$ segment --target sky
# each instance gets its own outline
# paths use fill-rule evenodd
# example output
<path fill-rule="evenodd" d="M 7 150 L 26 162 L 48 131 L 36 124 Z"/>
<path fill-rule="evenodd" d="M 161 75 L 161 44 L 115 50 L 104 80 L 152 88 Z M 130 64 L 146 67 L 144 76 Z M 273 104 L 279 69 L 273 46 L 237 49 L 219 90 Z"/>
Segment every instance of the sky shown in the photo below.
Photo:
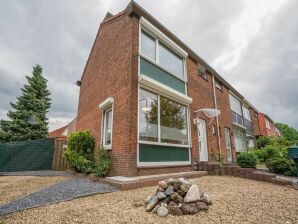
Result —
<path fill-rule="evenodd" d="M 298 129 L 298 0 L 192 0 L 149 0 L 137 0 L 136 2 L 157 19 L 206 61 L 225 79 L 231 84 L 250 102 L 260 111 L 264 112 L 275 121 L 286 123 Z M 99 0 L 29 0 L 25 1 L 9 0 L 1 0 L 0 5 L 0 119 L 6 119 L 7 112 L 11 109 L 10 102 L 15 102 L 21 88 L 26 82 L 25 76 L 31 74 L 33 65 L 40 64 L 43 68 L 44 75 L 48 80 L 48 87 L 51 92 L 52 106 L 48 115 L 49 119 L 49 129 L 53 130 L 67 124 L 76 116 L 79 93 L 79 88 L 75 84 L 81 76 L 101 21 L 109 10 L 113 15 L 124 9 L 130 1 L 110 0 L 103 1 Z"/>

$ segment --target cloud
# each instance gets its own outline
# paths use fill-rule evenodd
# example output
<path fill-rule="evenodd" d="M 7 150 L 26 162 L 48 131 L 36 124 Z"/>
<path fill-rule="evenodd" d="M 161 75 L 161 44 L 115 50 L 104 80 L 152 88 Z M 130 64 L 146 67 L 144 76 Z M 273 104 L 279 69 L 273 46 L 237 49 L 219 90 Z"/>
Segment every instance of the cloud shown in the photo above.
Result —
<path fill-rule="evenodd" d="M 278 121 L 286 122 L 298 128 L 295 112 L 298 108 L 296 101 L 298 97 L 297 86 L 298 57 L 297 52 L 298 21 L 296 13 L 298 7 L 296 1 L 253 1 L 215 0 L 207 1 L 203 0 L 167 1 L 154 0 L 150 1 L 138 0 L 137 2 L 217 70 L 259 109 Z M 107 11 L 116 13 L 124 9 L 129 1 L 113 0 L 109 1 L 97 0 L 82 1 L 78 0 L 28 1 L 6 0 L 0 2 L 0 75 L 1 79 L 0 88 L 0 119 L 10 108 L 9 102 L 15 102 L 16 98 L 20 93 L 20 89 L 26 81 L 25 76 L 31 74 L 33 65 L 39 64 L 43 67 L 45 76 L 48 80 L 48 85 L 52 95 L 52 106 L 49 116 L 51 130 L 65 125 L 76 116 L 79 90 L 75 83 L 81 76 L 100 23 Z"/>

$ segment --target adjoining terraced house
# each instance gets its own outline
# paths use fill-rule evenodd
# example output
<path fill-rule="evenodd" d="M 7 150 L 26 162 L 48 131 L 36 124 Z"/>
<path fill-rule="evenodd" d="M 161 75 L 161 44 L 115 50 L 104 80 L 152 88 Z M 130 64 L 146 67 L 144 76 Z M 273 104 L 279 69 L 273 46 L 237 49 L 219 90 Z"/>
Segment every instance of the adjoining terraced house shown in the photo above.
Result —
<path fill-rule="evenodd" d="M 235 161 L 236 152 L 244 151 L 255 145 L 255 136 L 260 135 L 258 112 L 244 97 L 227 82 L 209 65 L 165 27 L 138 5 L 132 1 L 124 10 L 116 15 L 107 14 L 101 24 L 81 79 L 78 83 L 80 87 L 80 93 L 77 120 L 77 130 L 89 130 L 96 138 L 97 144 L 103 145 L 108 150 L 113 161 L 113 166 L 110 175 L 132 176 L 149 174 L 192 170 L 193 162 L 223 160 L 227 162 Z M 220 115 L 209 119 L 201 110 L 209 108 L 213 111 L 220 111 Z"/>

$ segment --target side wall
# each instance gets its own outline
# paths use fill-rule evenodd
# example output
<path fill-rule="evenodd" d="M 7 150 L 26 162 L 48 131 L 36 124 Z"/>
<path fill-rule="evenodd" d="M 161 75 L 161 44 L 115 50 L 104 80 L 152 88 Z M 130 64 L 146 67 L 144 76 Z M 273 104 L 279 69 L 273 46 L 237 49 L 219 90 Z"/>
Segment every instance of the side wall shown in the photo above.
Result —
<path fill-rule="evenodd" d="M 136 127 L 137 111 L 136 107 L 137 103 L 137 72 L 138 32 L 138 22 L 137 18 L 128 16 L 122 13 L 109 19 L 101 24 L 100 28 L 86 66 L 82 79 L 80 92 L 77 121 L 77 130 L 88 130 L 95 136 L 97 145 L 101 143 L 102 110 L 99 109 L 99 104 L 109 97 L 114 97 L 113 113 L 112 148 L 110 155 L 113 162 L 113 166 L 110 175 L 122 175 L 126 176 L 135 175 L 136 165 Z"/>

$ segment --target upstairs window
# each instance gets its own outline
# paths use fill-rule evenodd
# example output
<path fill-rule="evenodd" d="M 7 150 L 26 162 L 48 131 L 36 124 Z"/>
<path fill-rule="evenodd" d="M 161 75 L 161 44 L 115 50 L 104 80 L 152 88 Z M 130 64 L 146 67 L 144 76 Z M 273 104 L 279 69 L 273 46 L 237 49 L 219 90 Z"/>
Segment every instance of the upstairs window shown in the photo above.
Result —
<path fill-rule="evenodd" d="M 202 65 L 198 64 L 198 74 L 202 76 L 204 79 L 208 80 L 207 74 L 206 70 Z"/>
<path fill-rule="evenodd" d="M 235 112 L 239 115 L 242 116 L 241 106 L 241 102 L 235 97 L 231 94 L 229 96 L 230 102 L 230 106 L 231 110 Z"/>
<path fill-rule="evenodd" d="M 249 108 L 245 106 L 242 107 L 243 111 L 243 115 L 246 120 L 251 121 L 251 116 Z"/>
<path fill-rule="evenodd" d="M 155 61 L 156 59 L 156 43 L 155 39 L 148 34 L 143 31 L 141 33 L 141 50 L 142 54 L 143 54 L 151 59 Z"/>
<path fill-rule="evenodd" d="M 222 90 L 222 85 L 219 81 L 215 79 L 215 85 L 217 89 Z"/>
<path fill-rule="evenodd" d="M 265 124 L 267 129 L 270 130 L 270 124 L 269 120 L 265 118 Z"/>
<path fill-rule="evenodd" d="M 170 73 L 180 79 L 184 80 L 184 58 L 180 56 L 173 51 L 164 44 L 158 39 L 152 36 L 143 30 L 141 32 L 141 54 L 146 57 L 152 60 L 169 73 Z"/>

